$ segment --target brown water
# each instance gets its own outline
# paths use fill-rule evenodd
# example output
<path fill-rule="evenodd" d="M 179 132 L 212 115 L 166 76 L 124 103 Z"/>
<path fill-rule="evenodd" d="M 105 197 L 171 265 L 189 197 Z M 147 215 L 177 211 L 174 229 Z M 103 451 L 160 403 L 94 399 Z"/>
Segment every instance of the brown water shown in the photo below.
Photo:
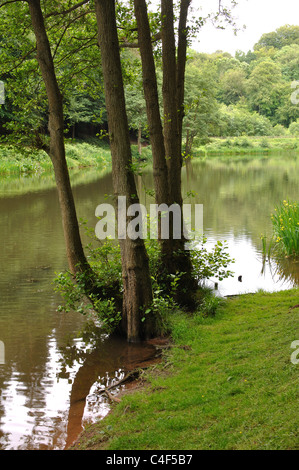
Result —
<path fill-rule="evenodd" d="M 65 314 L 56 312 L 61 299 L 53 290 L 52 281 L 56 272 L 66 268 L 64 244 L 57 197 L 52 178 L 33 177 L 14 180 L 2 179 L 0 185 L 0 373 L 0 449 L 63 449 L 72 442 L 85 423 L 105 416 L 109 410 L 109 402 L 96 392 L 106 385 L 122 377 L 125 372 L 139 362 L 153 358 L 154 348 L 149 345 L 129 345 L 122 341 L 103 337 L 87 329 L 84 317 L 74 313 Z M 183 171 L 183 183 L 185 194 L 190 189 L 197 193 L 193 199 L 185 201 L 204 204 L 204 230 L 211 244 L 217 240 L 227 240 L 231 256 L 237 258 L 234 277 L 219 284 L 219 292 L 224 295 L 255 291 L 261 288 L 268 290 L 284 289 L 298 284 L 299 276 L 298 264 L 285 260 L 282 266 L 267 263 L 263 270 L 260 235 L 271 233 L 270 215 L 276 203 L 284 199 L 298 199 L 299 175 L 299 162 L 297 157 L 285 156 L 271 159 L 259 158 L 242 162 L 224 161 L 217 159 L 194 163 L 190 172 Z M 83 171 L 72 177 L 78 216 L 85 219 L 92 228 L 96 225 L 95 208 L 112 193 L 111 175 Z M 149 170 L 138 181 L 139 189 L 152 188 L 152 176 Z M 142 202 L 149 203 L 154 201 L 142 191 Z M 238 282 L 238 275 L 242 275 L 243 283 Z"/>

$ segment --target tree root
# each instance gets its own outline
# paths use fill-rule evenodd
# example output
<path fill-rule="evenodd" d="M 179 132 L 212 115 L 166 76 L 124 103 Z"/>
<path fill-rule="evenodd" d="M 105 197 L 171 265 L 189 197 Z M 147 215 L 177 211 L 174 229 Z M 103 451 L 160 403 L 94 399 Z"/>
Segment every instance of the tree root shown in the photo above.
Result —
<path fill-rule="evenodd" d="M 111 390 L 129 381 L 138 379 L 143 371 L 147 369 L 149 367 L 144 367 L 146 368 L 141 368 L 133 370 L 128 373 L 121 379 L 117 382 L 104 389 L 99 391 L 98 393 L 100 394 L 104 394 L 111 400 L 109 401 L 114 401 L 118 403 L 122 402 L 121 401 L 120 399 L 114 396 L 110 393 Z"/>

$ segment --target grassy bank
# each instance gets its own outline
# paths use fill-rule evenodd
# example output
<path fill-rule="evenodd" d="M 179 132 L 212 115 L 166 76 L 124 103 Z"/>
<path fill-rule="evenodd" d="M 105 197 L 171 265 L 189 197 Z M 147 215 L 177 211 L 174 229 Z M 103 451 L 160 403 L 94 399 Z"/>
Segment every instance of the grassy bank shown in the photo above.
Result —
<path fill-rule="evenodd" d="M 286 151 L 299 152 L 298 137 L 293 137 L 289 136 L 285 137 L 260 137 L 240 136 L 242 137 L 220 138 L 212 138 L 210 142 L 204 145 L 197 147 L 193 152 L 195 157 L 200 156 L 227 155 L 248 155 L 277 153 Z"/>
<path fill-rule="evenodd" d="M 173 347 L 168 350 L 162 364 L 146 375 L 146 385 L 142 390 L 123 397 L 121 403 L 115 404 L 109 416 L 86 429 L 76 444 L 76 449 L 140 450 L 233 449 L 299 449 L 297 409 L 299 365 L 291 363 L 291 343 L 299 338 L 299 308 L 290 308 L 299 304 L 299 290 L 295 289 L 271 294 L 260 293 L 227 299 L 213 318 L 205 318 L 201 315 L 188 316 L 182 313 L 174 314 L 172 322 Z"/>
<path fill-rule="evenodd" d="M 299 152 L 298 138 L 294 137 L 255 137 L 241 136 L 243 137 L 221 138 L 214 138 L 207 144 L 195 148 L 193 152 L 194 157 L 210 156 L 243 155 L 262 155 L 273 154 L 287 151 L 294 153 Z M 12 146 L 0 144 L 0 175 L 38 174 L 52 171 L 52 165 L 49 156 L 43 151 L 29 151 L 25 152 Z M 111 156 L 109 146 L 103 142 L 95 140 L 86 141 L 74 141 L 70 139 L 66 141 L 66 155 L 68 166 L 70 170 L 85 167 L 99 167 L 103 169 L 111 166 Z M 151 146 L 142 148 L 142 160 L 148 161 L 152 159 L 151 150 Z M 132 145 L 133 160 L 137 161 L 139 157 L 137 145 Z"/>
<path fill-rule="evenodd" d="M 2 144 L 0 147 L 0 174 L 4 175 L 19 174 L 49 173 L 52 169 L 52 164 L 48 155 L 43 151 L 36 151 L 32 152 L 27 150 L 26 152 L 12 146 Z M 77 169 L 83 167 L 99 167 L 103 169 L 111 165 L 111 159 L 109 146 L 102 143 L 98 144 L 94 142 L 87 142 L 66 140 L 66 157 L 69 169 Z"/>

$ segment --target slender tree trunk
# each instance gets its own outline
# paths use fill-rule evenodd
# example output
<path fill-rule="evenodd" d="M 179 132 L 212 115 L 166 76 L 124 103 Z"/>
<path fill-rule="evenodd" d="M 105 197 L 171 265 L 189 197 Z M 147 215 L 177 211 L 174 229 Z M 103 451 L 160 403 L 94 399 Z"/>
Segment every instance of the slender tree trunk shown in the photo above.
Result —
<path fill-rule="evenodd" d="M 156 199 L 158 205 L 165 203 L 169 206 L 176 202 L 182 210 L 181 180 L 181 122 L 184 113 L 177 111 L 183 109 L 184 93 L 184 79 L 185 67 L 183 54 L 186 49 L 186 35 L 181 35 L 180 44 L 180 67 L 176 60 L 176 52 L 173 22 L 173 6 L 172 1 L 162 1 L 162 25 L 163 89 L 164 111 L 164 129 L 161 121 L 156 74 L 146 0 L 134 0 L 135 14 L 138 30 L 138 41 L 142 62 L 143 86 L 146 103 L 149 130 L 153 157 L 153 169 Z M 181 222 L 181 240 L 174 239 L 172 231 L 173 224 L 172 213 L 170 213 L 169 223 L 170 233 L 170 240 L 164 240 L 159 238 L 162 256 L 162 276 L 178 272 L 186 272 L 183 289 L 187 294 L 185 299 L 180 295 L 181 302 L 187 304 L 190 298 L 190 290 L 185 288 L 187 283 L 191 289 L 195 287 L 190 275 L 192 268 L 189 255 L 184 249 L 185 240 L 183 236 L 183 218 Z M 181 16 L 180 24 L 182 30 L 187 18 L 186 0 L 183 1 L 184 12 Z"/>
<path fill-rule="evenodd" d="M 164 139 L 166 154 L 166 158 L 168 169 L 168 182 L 171 201 L 176 203 L 182 206 L 181 181 L 181 153 L 178 112 L 177 93 L 177 76 L 176 49 L 174 29 L 173 0 L 161 0 L 162 36 L 162 54 L 163 76 L 163 93 L 164 115 Z"/>
<path fill-rule="evenodd" d="M 49 113 L 50 148 L 49 154 L 53 164 L 61 211 L 68 263 L 70 271 L 75 275 L 78 272 L 89 268 L 82 245 L 77 217 L 69 176 L 65 155 L 64 136 L 64 124 L 62 99 L 56 77 L 53 60 L 45 26 L 43 15 L 40 4 L 40 0 L 29 0 L 29 7 L 34 33 L 36 38 L 37 52 L 37 58 L 45 85 L 48 99 Z"/>
<path fill-rule="evenodd" d="M 153 172 L 155 192 L 155 200 L 158 205 L 170 203 L 168 183 L 168 172 L 166 160 L 162 121 L 161 121 L 156 72 L 152 47 L 150 27 L 148 19 L 147 5 L 145 0 L 134 0 L 135 14 L 138 30 L 138 39 L 142 65 L 143 83 L 143 87 L 146 104 L 147 117 L 153 160 Z M 169 245 L 170 241 L 161 239 L 161 216 L 159 213 L 158 226 L 158 236 L 161 246 L 162 256 L 169 252 Z"/>
<path fill-rule="evenodd" d="M 187 302 L 190 290 L 195 288 L 191 273 L 192 271 L 192 265 L 189 252 L 185 248 L 184 226 L 181 181 L 182 157 L 182 122 L 183 116 L 182 112 L 184 103 L 184 85 L 186 46 L 181 44 L 182 37 L 180 35 L 178 62 L 176 58 L 176 50 L 174 26 L 173 0 L 161 0 L 162 36 L 163 89 L 164 117 L 164 138 L 166 154 L 166 159 L 168 167 L 168 183 L 171 201 L 179 205 L 182 213 L 181 224 L 181 238 L 173 241 L 169 248 L 173 251 L 172 255 L 169 253 L 167 257 L 168 269 L 171 273 L 177 272 L 184 273 L 181 279 L 181 289 L 187 293 Z M 186 2 L 182 2 L 181 7 L 186 6 Z M 182 28 L 183 21 L 181 18 L 180 24 Z M 188 13 L 184 11 L 186 19 Z"/>
<path fill-rule="evenodd" d="M 125 105 L 124 91 L 115 13 L 115 0 L 96 0 L 95 4 L 98 27 L 98 34 L 101 56 L 104 81 L 106 105 L 108 120 L 112 159 L 112 173 L 115 196 L 126 196 L 127 205 L 138 203 L 137 192 L 133 173 L 131 169 L 132 160 L 127 117 Z M 122 259 L 123 285 L 123 326 L 126 330 L 128 341 L 134 342 L 153 335 L 153 319 L 149 316 L 143 324 L 141 321 L 144 309 L 152 303 L 152 292 L 148 258 L 142 239 L 132 240 L 127 236 L 120 243 Z"/>
<path fill-rule="evenodd" d="M 138 152 L 140 159 L 142 155 L 142 130 L 141 125 L 139 125 L 138 132 Z"/>
<path fill-rule="evenodd" d="M 177 93 L 178 117 L 179 135 L 180 145 L 182 145 L 182 131 L 184 115 L 185 115 L 184 110 L 185 82 L 185 74 L 187 55 L 187 47 L 188 43 L 187 39 L 188 35 L 187 20 L 189 7 L 191 3 L 191 0 L 181 0 L 180 15 L 179 22 L 178 39 L 177 62 Z"/>
<path fill-rule="evenodd" d="M 157 204 L 168 203 L 169 199 L 169 194 L 167 185 L 168 177 L 168 172 L 166 163 L 163 130 L 160 113 L 157 79 L 151 40 L 151 35 L 148 17 L 147 6 L 145 0 L 134 0 L 135 13 L 138 29 L 138 40 L 142 64 L 143 86 L 146 104 L 147 115 L 150 139 L 153 157 L 153 172 Z"/>

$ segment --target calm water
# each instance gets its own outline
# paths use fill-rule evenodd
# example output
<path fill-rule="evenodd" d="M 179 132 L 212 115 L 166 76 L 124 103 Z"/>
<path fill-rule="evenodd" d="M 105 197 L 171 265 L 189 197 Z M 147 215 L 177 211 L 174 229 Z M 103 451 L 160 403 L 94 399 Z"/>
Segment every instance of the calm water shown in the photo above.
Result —
<path fill-rule="evenodd" d="M 110 405 L 96 393 L 102 387 L 122 377 L 125 371 L 140 361 L 145 361 L 153 356 L 153 348 L 148 345 L 128 345 L 124 342 L 97 336 L 86 327 L 85 320 L 76 313 L 63 314 L 56 311 L 61 299 L 54 293 L 52 283 L 55 273 L 67 267 L 64 250 L 64 243 L 56 192 L 51 178 L 32 177 L 16 180 L 2 180 L 0 184 L 0 305 L 0 345 L 4 346 L 5 357 L 0 356 L 0 449 L 62 449 L 74 439 L 85 423 L 106 415 Z M 235 163 L 217 159 L 194 163 L 190 172 L 183 171 L 183 185 L 185 193 L 191 189 L 197 195 L 185 201 L 204 204 L 204 231 L 212 245 L 216 240 L 227 240 L 230 254 L 237 259 L 233 268 L 236 276 L 219 284 L 219 294 L 227 295 L 264 289 L 270 291 L 288 288 L 298 284 L 299 275 L 298 264 L 285 260 L 282 266 L 262 264 L 260 234 L 271 234 L 270 215 L 276 203 L 284 199 L 298 199 L 299 175 L 299 159 L 286 155 L 270 159 L 262 158 Z M 78 214 L 93 228 L 98 220 L 94 217 L 95 208 L 112 193 L 111 175 L 84 171 L 72 177 Z M 152 188 L 152 174 L 146 171 L 138 181 L 138 186 L 142 192 L 141 201 L 147 204 L 154 201 L 142 190 Z M 237 281 L 242 274 L 242 283 Z"/>

